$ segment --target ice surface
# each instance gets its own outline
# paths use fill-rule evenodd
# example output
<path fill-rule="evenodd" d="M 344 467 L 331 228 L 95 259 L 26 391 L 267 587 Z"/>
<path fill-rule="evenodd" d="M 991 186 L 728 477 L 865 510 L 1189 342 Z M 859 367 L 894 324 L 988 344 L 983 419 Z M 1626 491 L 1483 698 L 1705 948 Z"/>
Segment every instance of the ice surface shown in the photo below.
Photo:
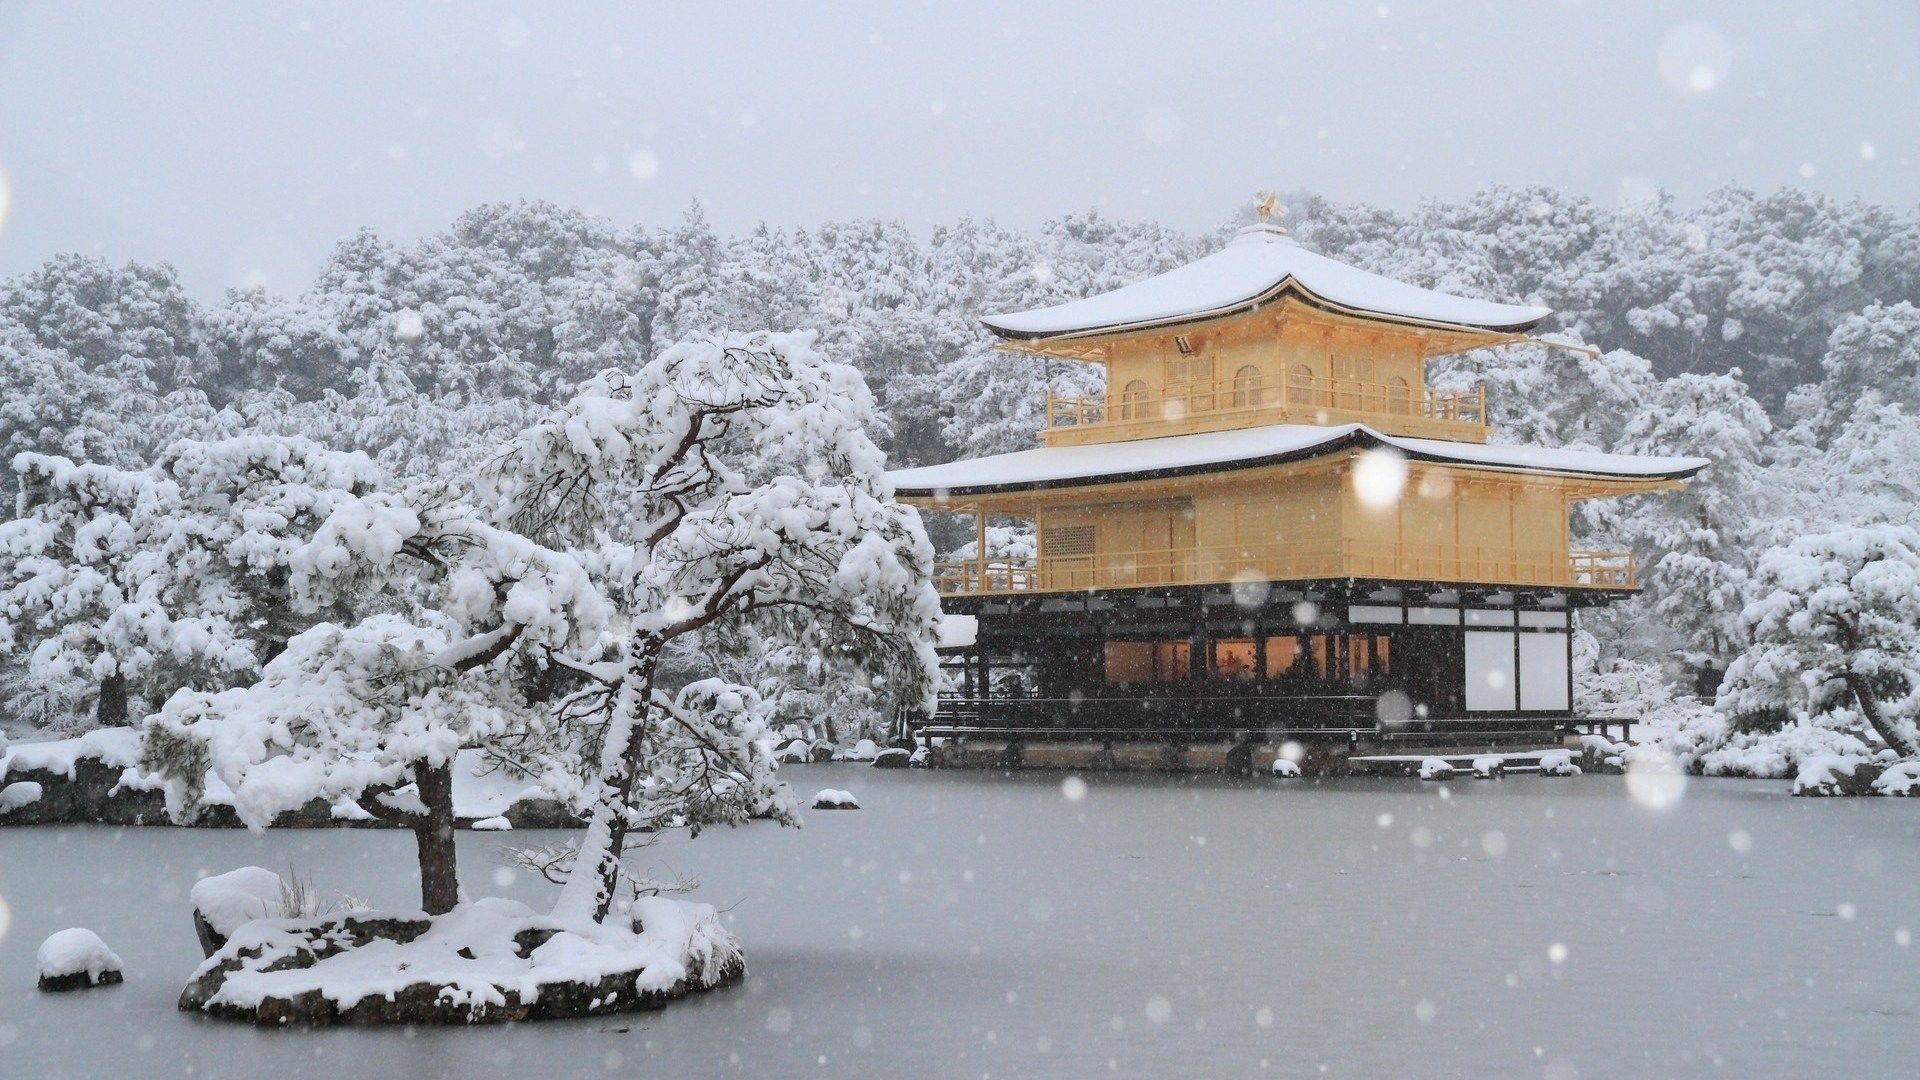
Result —
<path fill-rule="evenodd" d="M 1311 252 L 1271 225 L 1258 224 L 1241 230 L 1222 250 L 1165 273 L 1102 294 L 1032 311 L 984 316 L 983 323 L 1012 337 L 1032 338 L 1118 327 L 1138 327 L 1195 317 L 1228 313 L 1268 297 L 1285 286 L 1348 309 L 1443 325 L 1512 330 L 1527 329 L 1551 313 L 1548 308 L 1498 303 L 1451 295 L 1387 278 Z"/>
<path fill-rule="evenodd" d="M 0 1069 L 8 1077 L 185 1075 L 242 1080 L 335 1080 L 347 1076 L 928 1076 L 1511 1076 L 1650 1077 L 1895 1076 L 1910 1073 L 1915 970 L 1913 882 L 1920 879 L 1912 803 L 1898 799 L 1792 800 L 1784 783 L 1695 778 L 1678 804 L 1662 814 L 1640 808 L 1617 775 L 1452 784 L 1449 798 L 1413 779 L 1241 780 L 1089 775 L 1084 799 L 1063 799 L 1059 774 L 1004 775 L 825 764 L 794 773 L 819 786 L 858 787 L 864 812 L 808 814 L 805 829 L 753 826 L 664 835 L 642 861 L 703 882 L 692 899 L 716 905 L 747 953 L 747 984 L 639 1018 L 481 1030 L 261 1032 L 195 1021 L 173 1003 L 201 955 L 187 922 L 187 892 L 203 867 L 296 865 L 324 892 L 349 891 L 377 908 L 417 904 L 412 836 L 391 830 L 0 829 L 0 892 L 14 919 L 1 945 Z M 76 923 L 101 930 L 139 977 L 104 999 L 38 994 L 27 977 L 39 938 Z M 556 890 L 532 873 L 495 885 L 504 837 L 465 832 L 457 836 L 467 892 L 508 896 L 542 911 Z M 519 832 L 516 846 L 559 841 L 569 834 Z M 1504 834 L 1504 855 L 1488 855 L 1486 836 Z"/>
<path fill-rule="evenodd" d="M 925 495 L 942 490 L 956 496 L 978 489 L 1019 488 L 1171 470 L 1198 470 L 1329 453 L 1348 443 L 1391 446 L 1411 457 L 1466 465 L 1628 478 L 1685 477 L 1707 466 L 1707 459 L 1694 457 L 1645 457 L 1589 451 L 1506 445 L 1486 445 L 1384 435 L 1363 424 L 1319 425 L 1277 424 L 1238 430 L 1166 436 L 1120 443 L 1050 446 L 891 472 L 887 476 L 902 495 Z"/>

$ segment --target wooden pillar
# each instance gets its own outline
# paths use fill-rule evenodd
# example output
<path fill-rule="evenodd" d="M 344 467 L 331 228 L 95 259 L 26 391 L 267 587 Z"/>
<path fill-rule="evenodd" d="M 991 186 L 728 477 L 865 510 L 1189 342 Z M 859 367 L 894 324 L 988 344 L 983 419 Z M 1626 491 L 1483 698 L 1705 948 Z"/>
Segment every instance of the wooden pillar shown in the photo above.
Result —
<path fill-rule="evenodd" d="M 1035 557 L 1033 589 L 1045 589 L 1044 556 L 1044 525 L 1042 519 L 1042 506 L 1036 502 L 1033 510 Z"/>
<path fill-rule="evenodd" d="M 987 587 L 987 576 L 988 556 L 986 536 L 986 514 L 983 506 L 975 503 L 976 533 L 976 565 L 979 590 L 985 591 Z"/>

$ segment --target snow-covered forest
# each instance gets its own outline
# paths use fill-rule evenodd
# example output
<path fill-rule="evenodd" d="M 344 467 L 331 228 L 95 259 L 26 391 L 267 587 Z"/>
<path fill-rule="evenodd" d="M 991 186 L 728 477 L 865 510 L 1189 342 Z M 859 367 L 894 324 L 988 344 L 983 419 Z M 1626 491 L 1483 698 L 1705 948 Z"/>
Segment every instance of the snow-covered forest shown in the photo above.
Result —
<path fill-rule="evenodd" d="M 15 730 L 136 722 L 182 688 L 209 694 L 256 680 L 278 646 L 243 648 L 249 640 L 298 635 L 298 619 L 215 634 L 131 623 L 103 631 L 86 610 L 38 614 L 49 590 L 47 537 L 70 528 L 67 552 L 153 543 L 128 516 L 88 517 L 90 495 L 54 459 L 119 468 L 260 469 L 262 462 L 181 463 L 179 440 L 232 447 L 241 435 L 312 441 L 298 468 L 315 501 L 253 509 L 320 520 L 371 484 L 459 486 L 607 369 L 635 370 L 677 343 L 730 332 L 814 331 L 818 353 L 858 370 L 874 396 L 860 420 L 894 467 L 1029 447 L 1040 424 L 1046 366 L 992 349 L 980 313 L 1031 308 L 1115 288 L 1213 251 L 1242 220 L 1223 210 L 1221 228 L 1200 235 L 1083 212 L 1024 231 L 969 217 L 921 235 L 894 221 L 860 220 L 722 236 L 695 205 L 678 223 L 623 225 L 540 201 L 477 207 L 440 233 L 404 242 L 364 232 L 343 240 L 303 294 L 244 290 L 201 303 L 170 267 L 63 256 L 0 285 L 0 458 L 20 462 L 0 480 L 10 505 L 25 483 L 64 484 L 64 519 L 0 533 L 0 699 Z M 1779 690 L 1820 661 L 1790 648 L 1791 596 L 1817 590 L 1822 566 L 1919 566 L 1920 209 L 1845 203 L 1800 191 L 1719 190 L 1695 206 L 1668 200 L 1619 208 L 1545 189 L 1491 188 L 1461 202 L 1430 202 L 1406 213 L 1294 195 L 1283 220 L 1303 245 L 1370 270 L 1448 292 L 1555 308 L 1544 331 L 1603 349 L 1596 359 L 1531 346 L 1486 350 L 1442 362 L 1437 382 L 1486 385 L 1498 440 L 1648 454 L 1704 454 L 1715 463 L 1681 495 L 1615 503 L 1574 521 L 1584 545 L 1632 547 L 1647 569 L 1643 595 L 1583 621 L 1580 709 L 1647 718 L 1650 738 L 1711 772 L 1782 775 L 1813 753 L 1865 753 L 1865 718 L 1850 695 Z M 782 723 L 828 723 L 827 739 L 869 734 L 894 705 L 893 688 L 772 640 L 697 644 L 696 633 L 663 658 L 678 686 L 710 674 L 760 686 Z M 1843 645 L 1880 658 L 1896 737 L 1911 740 L 1914 709 L 1902 690 L 1920 645 L 1894 588 L 1879 636 Z M 1098 369 L 1052 364 L 1057 390 L 1096 387 Z M 960 543 L 929 522 L 938 547 Z"/>

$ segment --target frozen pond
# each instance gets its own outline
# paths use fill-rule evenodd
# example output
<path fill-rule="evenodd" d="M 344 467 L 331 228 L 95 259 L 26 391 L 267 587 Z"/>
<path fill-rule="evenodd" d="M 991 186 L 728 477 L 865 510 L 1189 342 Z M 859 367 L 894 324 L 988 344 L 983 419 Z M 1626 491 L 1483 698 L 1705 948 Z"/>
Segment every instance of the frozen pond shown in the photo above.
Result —
<path fill-rule="evenodd" d="M 1904 799 L 1794 800 L 1776 783 L 1694 781 L 1677 807 L 1663 812 L 1636 805 L 1619 777 L 1455 782 L 1448 790 L 1410 780 L 1350 780 L 1320 784 L 1093 776 L 1082 799 L 1066 798 L 1058 774 L 997 775 L 816 766 L 788 770 L 796 789 L 851 788 L 867 810 L 813 814 L 799 832 L 760 826 L 660 844 L 648 862 L 704 879 L 697 897 L 731 908 L 751 966 L 747 984 L 656 1013 L 562 1024 L 464 1030 L 271 1032 L 180 1015 L 172 1003 L 199 956 L 183 895 L 198 875 L 252 862 L 311 875 L 323 889 L 353 891 L 379 905 L 412 902 L 409 839 L 391 832 L 50 828 L 0 829 L 0 892 L 13 914 L 0 949 L 0 1074 L 10 1077 L 602 1076 L 1069 1076 L 1388 1075 L 1469 1076 L 1911 1075 L 1920 991 L 1920 949 L 1903 944 L 1920 926 L 1920 807 Z M 43 935 L 72 924 L 96 928 L 127 962 L 126 985 L 57 997 L 32 990 L 32 952 Z M 469 889 L 542 902 L 552 887 L 506 871 L 493 853 L 516 834 L 463 834 L 462 865 Z"/>

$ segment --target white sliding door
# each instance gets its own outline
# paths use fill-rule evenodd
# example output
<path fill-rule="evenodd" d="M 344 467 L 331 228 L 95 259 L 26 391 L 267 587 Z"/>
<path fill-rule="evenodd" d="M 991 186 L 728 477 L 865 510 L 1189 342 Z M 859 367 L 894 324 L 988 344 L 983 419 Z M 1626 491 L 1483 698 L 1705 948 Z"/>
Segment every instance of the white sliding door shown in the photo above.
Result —
<path fill-rule="evenodd" d="M 1569 636 L 1563 633 L 1526 633 L 1519 636 L 1520 679 L 1519 688 L 1520 709 L 1565 711 L 1570 707 L 1568 679 L 1569 675 Z"/>
<path fill-rule="evenodd" d="M 1464 704 L 1468 712 L 1512 711 L 1516 708 L 1515 649 L 1515 633 L 1508 631 L 1467 631 L 1464 635 L 1465 643 Z"/>

